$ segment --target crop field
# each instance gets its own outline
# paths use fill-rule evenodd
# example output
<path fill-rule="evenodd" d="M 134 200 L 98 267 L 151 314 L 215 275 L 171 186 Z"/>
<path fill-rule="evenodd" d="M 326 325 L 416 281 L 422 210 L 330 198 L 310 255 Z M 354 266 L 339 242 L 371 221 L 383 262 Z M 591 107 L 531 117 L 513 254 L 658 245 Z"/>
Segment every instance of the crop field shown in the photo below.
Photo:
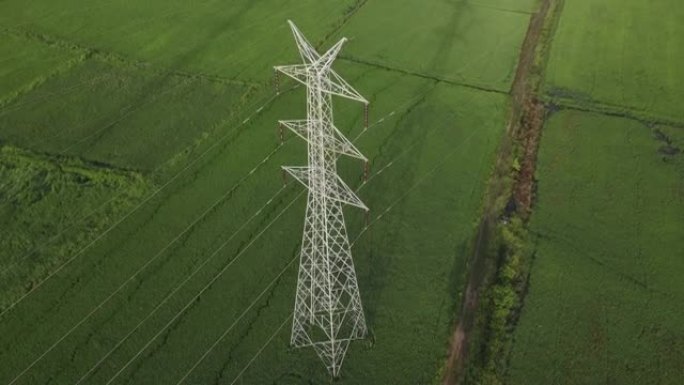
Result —
<path fill-rule="evenodd" d="M 0 100 L 10 99 L 22 90 L 29 89 L 38 85 L 40 81 L 46 75 L 60 72 L 65 70 L 75 63 L 79 61 L 79 54 L 70 51 L 51 48 L 37 42 L 27 41 L 18 37 L 4 34 L 0 45 L 0 80 L 3 85 L 0 96 Z"/>
<path fill-rule="evenodd" d="M 306 92 L 292 82 L 283 82 L 278 96 L 272 91 L 272 66 L 299 61 L 285 19 L 292 18 L 313 43 L 325 49 L 342 35 L 351 39 L 334 68 L 371 102 L 370 128 L 363 130 L 363 107 L 344 101 L 335 101 L 336 124 L 371 161 L 369 181 L 362 181 L 362 163 L 340 159 L 340 174 L 371 209 L 367 226 L 362 212 L 345 210 L 370 338 L 352 344 L 338 384 L 438 384 L 466 275 L 467 253 L 482 207 L 482 198 L 506 124 L 511 86 L 519 51 L 535 1 L 492 0 L 468 2 L 406 0 L 344 1 L 207 0 L 198 2 L 101 0 L 88 2 L 7 0 L 0 2 L 0 235 L 0 384 L 272 384 L 328 383 L 328 373 L 313 351 L 288 348 L 306 194 L 294 180 L 283 185 L 280 166 L 306 163 L 306 145 L 292 134 L 279 141 L 276 120 L 304 118 Z M 384 28 L 378 28 L 377 18 L 392 13 Z"/>
<path fill-rule="evenodd" d="M 636 113 L 651 119 L 656 118 L 682 122 L 684 118 L 684 41 L 684 10 L 679 0 L 664 0 L 652 3 L 635 0 L 573 0 L 564 2 L 559 24 L 555 35 L 546 77 L 546 92 L 553 98 L 577 105 L 597 104 L 608 110 L 632 110 Z"/>
<path fill-rule="evenodd" d="M 636 1 L 564 1 L 559 22 L 551 37 L 552 43 L 542 96 L 549 104 L 536 166 L 537 200 L 529 225 L 534 252 L 528 290 L 515 331 L 505 381 L 511 384 L 679 384 L 684 376 L 684 314 L 678 304 L 684 302 L 684 286 L 681 281 L 684 219 L 684 108 L 684 66 L 684 30 L 681 24 L 682 8 L 674 0 L 648 4 Z"/>
<path fill-rule="evenodd" d="M 358 61 L 376 66 L 397 69 L 422 76 L 449 80 L 483 88 L 507 92 L 511 84 L 519 54 L 520 44 L 527 28 L 529 15 L 525 10 L 531 10 L 533 1 L 479 3 L 435 1 L 428 4 L 420 0 L 402 0 L 393 2 L 385 1 L 371 2 L 360 10 L 338 34 L 357 39 L 342 56 L 347 60 Z M 375 22 L 390 12 L 394 16 L 380 23 Z M 510 7 L 505 11 L 495 6 Z M 383 41 L 388 36 L 392 36 L 391 41 Z M 485 45 L 489 49 L 480 49 Z"/>
<path fill-rule="evenodd" d="M 510 384 L 592 384 L 599 383 L 640 384 L 679 384 L 684 375 L 684 338 L 683 315 L 679 303 L 684 302 L 684 287 L 680 275 L 684 268 L 681 252 L 684 248 L 682 233 L 684 213 L 684 158 L 662 153 L 668 145 L 681 147 L 684 143 L 684 132 L 680 129 L 659 126 L 652 128 L 631 120 L 581 112 L 563 111 L 552 116 L 545 129 L 538 167 L 539 201 L 530 226 L 536 240 L 536 255 L 531 275 L 530 289 L 516 334 L 510 371 Z"/>

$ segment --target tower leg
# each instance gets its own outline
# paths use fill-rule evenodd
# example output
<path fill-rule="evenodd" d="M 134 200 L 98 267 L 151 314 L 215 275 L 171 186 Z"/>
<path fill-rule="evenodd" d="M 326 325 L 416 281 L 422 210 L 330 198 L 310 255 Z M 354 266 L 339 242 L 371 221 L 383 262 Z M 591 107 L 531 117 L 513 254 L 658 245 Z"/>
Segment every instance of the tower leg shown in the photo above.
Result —
<path fill-rule="evenodd" d="M 337 202 L 323 202 L 310 195 L 307 210 L 300 260 L 291 343 L 294 347 L 312 346 L 318 355 L 325 363 L 332 376 L 337 378 L 350 341 L 365 338 L 367 331 L 348 236 L 346 232 L 341 204 Z M 329 227 L 325 233 L 316 230 L 323 219 Z"/>

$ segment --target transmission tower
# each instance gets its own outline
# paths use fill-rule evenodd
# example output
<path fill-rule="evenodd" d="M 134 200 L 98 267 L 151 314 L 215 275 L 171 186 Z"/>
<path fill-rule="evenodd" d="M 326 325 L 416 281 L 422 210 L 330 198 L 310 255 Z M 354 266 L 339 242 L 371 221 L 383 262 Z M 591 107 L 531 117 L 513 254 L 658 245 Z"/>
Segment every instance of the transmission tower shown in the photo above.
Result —
<path fill-rule="evenodd" d="M 317 52 L 293 23 L 288 20 L 304 64 L 275 67 L 276 73 L 281 72 L 307 87 L 307 120 L 279 121 L 281 127 L 286 127 L 308 142 L 308 167 L 282 167 L 285 171 L 309 189 L 302 243 L 291 338 L 291 344 L 296 347 L 313 347 L 333 377 L 337 377 L 350 342 L 365 337 L 367 332 L 342 206 L 346 204 L 368 211 L 366 206 L 337 174 L 336 160 L 340 154 L 350 156 L 366 162 L 368 161 L 343 134 L 333 125 L 332 95 L 360 102 L 367 107 L 368 102 L 330 67 L 347 39 L 342 39 L 322 55 Z"/>

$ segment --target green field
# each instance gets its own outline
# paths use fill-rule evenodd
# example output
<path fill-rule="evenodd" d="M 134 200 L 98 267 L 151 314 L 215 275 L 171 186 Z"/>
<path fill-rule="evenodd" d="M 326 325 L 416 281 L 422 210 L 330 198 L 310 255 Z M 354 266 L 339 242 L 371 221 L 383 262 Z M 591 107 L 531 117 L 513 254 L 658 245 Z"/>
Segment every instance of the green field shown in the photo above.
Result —
<path fill-rule="evenodd" d="M 0 61 L 0 145 L 0 211 L 3 215 L 3 244 L 13 245 L 0 254 L 3 280 L 0 316 L 0 384 L 174 384 L 185 377 L 185 384 L 273 384 L 328 383 L 328 373 L 313 351 L 289 349 L 289 327 L 305 204 L 304 188 L 292 182 L 283 188 L 279 166 L 305 164 L 306 145 L 292 135 L 280 146 L 275 121 L 305 116 L 305 91 L 286 82 L 277 98 L 271 88 L 272 65 L 297 62 L 296 50 L 284 20 L 291 17 L 312 41 L 326 48 L 342 35 L 352 38 L 335 68 L 371 102 L 371 128 L 364 132 L 361 106 L 336 101 L 336 123 L 372 162 L 371 180 L 362 185 L 362 165 L 345 159 L 340 161 L 340 173 L 372 210 L 368 230 L 361 212 L 346 211 L 365 311 L 372 337 L 352 345 L 339 383 L 394 384 L 438 383 L 466 272 L 467 249 L 480 213 L 483 193 L 505 125 L 509 102 L 507 93 L 534 1 L 431 2 L 405 1 L 400 8 L 391 0 L 362 2 L 262 1 L 141 2 L 101 0 L 78 6 L 66 1 L 6 1 L 0 2 L 0 35 L 12 58 Z M 379 30 L 375 19 L 397 9 L 397 24 Z M 425 28 L 401 30 L 400 26 L 418 16 Z M 401 31 L 415 38 L 414 51 L 408 50 Z"/>
<path fill-rule="evenodd" d="M 2 308 L 9 306 L 13 299 L 24 293 L 27 287 L 38 282 L 40 278 L 64 262 L 64 257 L 77 251 L 84 244 L 93 239 L 109 225 L 110 221 L 124 214 L 150 188 L 139 174 L 84 163 L 73 159 L 48 157 L 7 146 L 0 148 L 0 177 L 3 182 L 0 186 L 0 273 L 2 277 Z"/>
<path fill-rule="evenodd" d="M 543 129 L 536 171 L 538 181 L 537 200 L 529 225 L 534 252 L 528 289 L 512 343 L 505 382 L 515 384 L 679 384 L 684 376 L 684 317 L 677 304 L 684 302 L 684 286 L 680 278 L 684 265 L 680 251 L 684 249 L 684 159 L 680 150 L 684 149 L 684 91 L 684 29 L 680 22 L 684 15 L 678 2 L 665 0 L 652 5 L 637 1 L 563 1 L 559 22 L 550 39 L 552 44 L 542 95 L 549 103 L 547 120 Z"/>
<path fill-rule="evenodd" d="M 220 75 L 224 77 L 263 81 L 270 77 L 272 66 L 292 56 L 291 43 L 283 38 L 289 34 L 285 19 L 296 18 L 303 29 L 320 40 L 354 7 L 357 1 L 349 0 L 330 2 L 323 5 L 313 0 L 297 1 L 291 0 L 281 1 L 275 8 L 272 1 L 232 0 L 229 4 L 215 0 L 203 0 L 190 3 L 180 0 L 161 2 L 155 1 L 135 4 L 125 0 L 93 0 L 84 5 L 65 0 L 32 2 L 28 4 L 20 0 L 3 1 L 0 23 L 8 31 L 29 31 L 43 40 L 63 45 L 75 45 L 83 49 L 97 50 L 139 62 L 153 63 L 159 67 L 199 74 Z"/>
<path fill-rule="evenodd" d="M 515 70 L 520 46 L 526 30 L 529 16 L 526 12 L 506 12 L 491 9 L 492 3 L 434 1 L 427 4 L 422 0 L 401 0 L 397 1 L 369 2 L 338 34 L 350 37 L 354 42 L 343 54 L 344 59 L 407 71 L 426 77 L 433 77 L 506 92 L 510 87 Z M 520 1 L 517 9 L 531 8 L 532 1 Z M 383 19 L 384 15 L 392 13 L 392 18 Z M 500 6 L 507 6 L 504 1 Z M 393 37 L 386 42 L 388 36 Z"/>
<path fill-rule="evenodd" d="M 19 93 L 28 91 L 36 87 L 50 75 L 66 70 L 81 60 L 81 56 L 76 52 L 49 47 L 38 42 L 28 41 L 17 36 L 7 34 L 3 34 L 0 43 L 0 83 L 2 87 L 0 91 L 0 107 L 4 105 L 6 101 L 16 97 Z"/>
<path fill-rule="evenodd" d="M 14 99 L 0 115 L 0 135 L 11 144 L 35 151 L 74 156 L 123 168 L 151 171 L 204 136 L 214 133 L 218 126 L 234 119 L 239 114 L 252 87 L 194 77 L 174 75 L 120 62 L 109 63 L 102 58 L 93 58 L 75 67 L 60 76 L 48 79 L 34 92 L 24 94 Z"/>
<path fill-rule="evenodd" d="M 645 2 L 637 0 L 614 0 L 606 1 L 584 0 L 564 1 L 561 18 L 555 35 L 546 77 L 546 91 L 550 96 L 563 102 L 582 105 L 597 104 L 612 110 L 630 110 L 648 117 L 684 121 L 684 41 L 684 10 L 679 0 L 663 0 L 656 2 Z"/>
<path fill-rule="evenodd" d="M 684 286 L 682 282 L 684 239 L 684 10 L 676 1 L 551 1 L 550 16 L 536 27 L 530 21 L 540 0 L 303 0 L 95 1 L 2 0 L 0 8 L 0 384 L 407 384 L 441 384 L 455 321 L 459 316 L 467 277 L 485 276 L 478 306 L 472 306 L 476 325 L 465 351 L 466 377 L 478 384 L 679 384 L 684 376 Z M 312 349 L 291 349 L 289 341 L 306 193 L 293 179 L 284 185 L 279 166 L 306 164 L 306 144 L 291 133 L 280 143 L 276 120 L 304 118 L 306 89 L 281 78 L 279 95 L 273 89 L 273 66 L 300 61 L 286 21 L 291 18 L 321 51 L 343 37 L 349 38 L 334 68 L 370 101 L 370 127 L 365 130 L 363 106 L 335 99 L 335 123 L 371 161 L 370 178 L 364 183 L 362 163 L 340 158 L 339 173 L 371 209 L 368 222 L 360 210 L 347 209 L 345 215 L 370 336 L 352 344 L 339 378 L 333 382 Z M 514 184 L 528 150 L 526 137 L 536 118 L 522 102 L 544 100 L 546 113 L 536 160 L 536 190 L 530 221 L 493 212 L 494 206 L 510 200 L 507 184 Z M 539 33 L 539 43 L 520 59 L 524 38 Z M 536 54 L 524 77 L 515 65 Z M 487 255 L 483 263 L 474 264 L 469 255 Z M 475 234 L 491 225 L 493 234 Z"/>
<path fill-rule="evenodd" d="M 510 384 L 679 384 L 684 376 L 684 321 L 679 304 L 684 301 L 684 287 L 680 275 L 684 268 L 681 252 L 684 248 L 684 160 L 681 155 L 664 155 L 668 140 L 675 146 L 684 146 L 684 134 L 681 130 L 657 126 L 652 128 L 630 120 L 580 112 L 564 111 L 553 115 L 545 128 L 538 166 L 539 201 L 532 219 L 531 229 L 536 239 L 536 254 L 529 289 L 519 326 L 516 331 L 509 378 Z"/>

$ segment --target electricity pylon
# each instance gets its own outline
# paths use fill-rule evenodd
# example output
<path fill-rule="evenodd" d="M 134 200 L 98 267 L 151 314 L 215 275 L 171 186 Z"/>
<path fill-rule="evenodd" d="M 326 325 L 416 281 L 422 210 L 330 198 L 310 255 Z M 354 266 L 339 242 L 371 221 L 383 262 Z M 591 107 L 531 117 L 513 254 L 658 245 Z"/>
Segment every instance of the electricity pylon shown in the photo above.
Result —
<path fill-rule="evenodd" d="M 280 125 L 286 127 L 305 140 L 308 145 L 308 167 L 282 167 L 285 171 L 308 188 L 308 200 L 302 242 L 291 338 L 291 344 L 296 347 L 312 346 L 323 361 L 332 376 L 337 378 L 350 341 L 365 338 L 367 332 L 342 206 L 346 204 L 368 211 L 366 206 L 337 174 L 336 160 L 340 154 L 368 161 L 333 124 L 332 95 L 360 102 L 367 106 L 368 102 L 330 67 L 347 39 L 342 39 L 322 55 L 317 52 L 293 23 L 289 21 L 303 64 L 275 67 L 276 73 L 280 72 L 305 85 L 307 89 L 307 120 L 279 121 Z"/>

